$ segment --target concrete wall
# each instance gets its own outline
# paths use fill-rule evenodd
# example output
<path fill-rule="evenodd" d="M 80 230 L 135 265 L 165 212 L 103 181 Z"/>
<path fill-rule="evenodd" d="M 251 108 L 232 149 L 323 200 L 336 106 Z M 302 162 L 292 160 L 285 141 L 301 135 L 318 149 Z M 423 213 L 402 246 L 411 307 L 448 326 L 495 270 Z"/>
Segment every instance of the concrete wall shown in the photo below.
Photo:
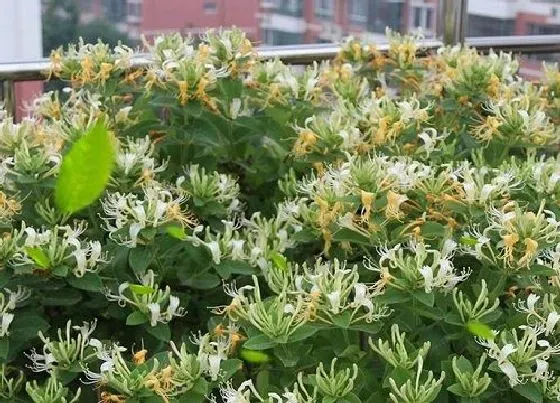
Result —
<path fill-rule="evenodd" d="M 20 62 L 31 61 L 40 59 L 42 55 L 41 8 L 40 0 L 1 0 L 2 6 L 2 10 L 0 13 L 0 63 L 5 62 Z M 17 101 L 16 110 L 16 118 L 20 119 L 24 112 L 24 105 L 32 100 L 35 95 L 39 94 L 42 90 L 42 82 L 24 82 L 16 84 L 16 97 Z"/>

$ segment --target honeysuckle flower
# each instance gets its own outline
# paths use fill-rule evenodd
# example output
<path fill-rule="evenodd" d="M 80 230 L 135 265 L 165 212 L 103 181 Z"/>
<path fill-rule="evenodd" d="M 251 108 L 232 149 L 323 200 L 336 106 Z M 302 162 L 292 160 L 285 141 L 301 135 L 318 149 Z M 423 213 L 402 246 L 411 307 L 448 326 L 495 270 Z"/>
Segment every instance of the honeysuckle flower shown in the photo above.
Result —
<path fill-rule="evenodd" d="M 102 203 L 104 214 L 102 218 L 110 237 L 119 243 L 131 248 L 136 247 L 140 231 L 145 228 L 156 228 L 165 224 L 174 222 L 187 227 L 194 225 L 194 221 L 189 213 L 185 211 L 184 204 L 187 198 L 182 194 L 176 195 L 154 182 L 152 182 L 143 186 L 144 199 L 140 199 L 136 194 L 109 193 Z M 121 230 L 128 227 L 128 236 L 124 237 L 120 234 Z M 119 235 L 115 235 L 118 231 Z"/>
<path fill-rule="evenodd" d="M 127 138 L 125 143 L 120 145 L 116 158 L 116 166 L 113 175 L 113 181 L 117 185 L 126 178 L 131 178 L 136 183 L 143 183 L 154 179 L 155 174 L 165 171 L 168 161 L 164 160 L 161 164 L 158 164 L 154 156 L 154 146 L 148 137 L 137 139 Z"/>
<path fill-rule="evenodd" d="M 107 300 L 116 302 L 123 307 L 128 305 L 147 315 L 151 326 L 155 326 L 159 323 L 168 323 L 176 317 L 181 317 L 186 315 L 186 310 L 180 306 L 180 299 L 171 294 L 171 289 L 168 285 L 163 289 L 158 286 L 155 281 L 155 275 L 152 270 L 148 270 L 144 276 L 139 276 L 138 280 L 140 284 L 132 284 L 125 282 L 119 285 L 116 294 L 109 290 L 106 291 Z"/>
<path fill-rule="evenodd" d="M 16 266 L 25 266 L 29 267 L 35 265 L 45 271 L 50 270 L 62 265 L 72 267 L 72 273 L 77 277 L 81 277 L 87 272 L 97 272 L 103 263 L 108 262 L 107 253 L 102 252 L 100 241 L 84 241 L 79 238 L 86 227 L 81 223 L 77 223 L 74 227 L 68 226 L 55 226 L 52 230 L 48 229 L 37 230 L 22 223 L 24 241 L 23 246 L 16 251 L 13 261 Z M 41 257 L 38 262 L 37 254 L 33 255 L 33 251 L 38 251 Z"/>
<path fill-rule="evenodd" d="M 554 333 L 556 325 L 560 319 L 560 315 L 558 312 L 554 311 L 548 314 L 545 327 L 546 330 L 545 334 L 548 335 L 551 333 Z"/>
<path fill-rule="evenodd" d="M 549 366 L 548 362 L 544 360 L 538 359 L 536 361 L 536 368 L 533 375 L 532 380 L 534 382 L 545 380 L 549 379 L 552 375 L 548 370 Z"/>
<path fill-rule="evenodd" d="M 487 352 L 489 357 L 496 360 L 499 368 L 508 378 L 510 386 L 513 387 L 520 383 L 521 381 L 517 370 L 513 363 L 509 361 L 509 356 L 518 350 L 511 344 L 506 344 L 500 349 L 497 344 L 492 341 L 488 341 L 479 343 L 488 348 Z"/>
<path fill-rule="evenodd" d="M 221 401 L 225 403 L 251 403 L 251 399 L 257 399 L 257 401 L 262 402 L 264 401 L 258 393 L 251 380 L 247 380 L 242 382 L 240 386 L 236 389 L 232 386 L 231 382 L 226 383 L 226 386 L 220 387 L 219 394 L 220 392 Z M 213 395 L 210 401 L 214 403 L 218 402 Z"/>
<path fill-rule="evenodd" d="M 371 337 L 368 340 L 371 349 L 385 359 L 390 364 L 394 367 L 400 367 L 410 369 L 414 367 L 420 357 L 425 357 L 429 350 L 431 345 L 430 341 L 426 341 L 416 353 L 407 348 L 405 332 L 400 332 L 399 326 L 396 323 L 391 326 L 390 332 L 391 336 L 390 341 L 384 341 L 379 338 L 376 345 Z"/>

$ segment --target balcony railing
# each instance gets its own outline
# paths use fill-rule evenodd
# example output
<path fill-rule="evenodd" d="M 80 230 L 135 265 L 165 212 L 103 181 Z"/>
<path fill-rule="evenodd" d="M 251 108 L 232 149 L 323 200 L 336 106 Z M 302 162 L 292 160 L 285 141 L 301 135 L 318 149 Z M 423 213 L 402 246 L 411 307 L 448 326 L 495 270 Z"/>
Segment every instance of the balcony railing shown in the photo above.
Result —
<path fill-rule="evenodd" d="M 467 20 L 467 0 L 440 0 L 438 10 L 438 40 L 428 40 L 421 42 L 420 46 L 427 52 L 438 48 L 445 44 L 465 43 L 476 48 L 482 52 L 487 52 L 491 49 L 498 51 L 512 52 L 523 54 L 548 53 L 560 53 L 560 35 L 503 36 L 493 37 L 464 37 Z M 30 62 L 0 63 L 0 101 L 6 110 L 14 114 L 16 105 L 15 98 L 14 83 L 18 81 L 29 81 L 44 80 L 50 64 L 47 59 Z M 314 44 L 310 45 L 267 46 L 258 47 L 258 57 L 265 60 L 278 58 L 286 63 L 304 65 L 334 58 L 341 48 L 334 44 Z M 141 68 L 150 64 L 151 60 L 145 55 L 137 55 L 132 62 L 133 68 Z M 381 44 L 377 47 L 380 52 L 388 52 L 389 44 Z"/>

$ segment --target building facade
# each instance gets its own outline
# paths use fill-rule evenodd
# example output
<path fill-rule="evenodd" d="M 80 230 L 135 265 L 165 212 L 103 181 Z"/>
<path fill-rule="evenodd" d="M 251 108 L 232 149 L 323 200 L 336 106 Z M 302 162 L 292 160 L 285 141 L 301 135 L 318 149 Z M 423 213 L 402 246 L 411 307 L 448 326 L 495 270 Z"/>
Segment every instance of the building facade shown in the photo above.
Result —
<path fill-rule="evenodd" d="M 374 36 L 384 36 L 386 26 L 401 32 L 408 32 L 420 27 L 429 38 L 435 34 L 435 8 L 438 0 L 188 0 L 143 0 L 141 32 L 148 37 L 167 32 L 199 33 L 210 27 L 225 27 L 236 26 L 245 31 L 254 42 L 270 45 L 280 45 L 329 42 L 336 41 L 348 35 L 367 34 Z"/>
<path fill-rule="evenodd" d="M 3 0 L 0 15 L 0 63 L 15 62 L 26 62 L 39 60 L 42 55 L 41 4 L 40 0 Z M 15 106 L 15 114 L 17 120 L 26 115 L 26 106 L 34 97 L 42 92 L 42 82 L 17 82 L 14 89 L 17 102 Z"/>

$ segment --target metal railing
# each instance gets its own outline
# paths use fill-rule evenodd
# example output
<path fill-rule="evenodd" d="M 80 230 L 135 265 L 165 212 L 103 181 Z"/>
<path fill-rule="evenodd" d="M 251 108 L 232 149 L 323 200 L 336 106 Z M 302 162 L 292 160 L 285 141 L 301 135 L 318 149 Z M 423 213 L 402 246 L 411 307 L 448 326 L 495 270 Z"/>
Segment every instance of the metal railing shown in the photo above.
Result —
<path fill-rule="evenodd" d="M 465 33 L 468 15 L 467 10 L 468 0 L 440 0 L 438 10 L 438 39 L 422 41 L 419 46 L 427 52 L 437 49 L 445 44 L 465 43 L 476 48 L 482 52 L 486 52 L 490 50 L 512 52 L 524 54 L 545 53 L 560 53 L 560 35 L 507 36 L 489 37 L 473 37 L 465 38 Z M 0 102 L 4 104 L 5 109 L 15 115 L 15 96 L 14 83 L 18 81 L 29 81 L 44 80 L 50 64 L 47 58 L 40 61 L 11 63 L 0 63 Z M 341 48 L 334 44 L 316 44 L 312 45 L 264 46 L 257 48 L 258 57 L 265 60 L 278 58 L 286 63 L 303 65 L 334 58 Z M 132 68 L 140 68 L 148 66 L 152 61 L 145 55 L 137 55 L 132 59 Z M 378 44 L 377 49 L 382 52 L 388 52 L 389 44 Z"/>

